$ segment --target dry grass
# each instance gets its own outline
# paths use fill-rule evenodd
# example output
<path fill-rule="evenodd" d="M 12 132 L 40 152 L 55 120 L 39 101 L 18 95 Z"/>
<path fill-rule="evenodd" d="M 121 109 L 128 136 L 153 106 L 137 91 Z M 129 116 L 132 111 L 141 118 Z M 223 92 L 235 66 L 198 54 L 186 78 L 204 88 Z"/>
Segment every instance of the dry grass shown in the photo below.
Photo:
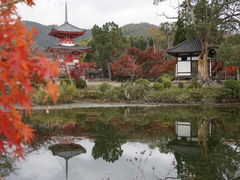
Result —
<path fill-rule="evenodd" d="M 121 86 L 121 82 L 109 81 L 91 81 L 87 82 L 87 89 L 92 90 L 98 89 L 99 85 L 101 85 L 103 83 L 107 83 L 111 85 L 112 86 L 116 87 L 120 87 Z"/>

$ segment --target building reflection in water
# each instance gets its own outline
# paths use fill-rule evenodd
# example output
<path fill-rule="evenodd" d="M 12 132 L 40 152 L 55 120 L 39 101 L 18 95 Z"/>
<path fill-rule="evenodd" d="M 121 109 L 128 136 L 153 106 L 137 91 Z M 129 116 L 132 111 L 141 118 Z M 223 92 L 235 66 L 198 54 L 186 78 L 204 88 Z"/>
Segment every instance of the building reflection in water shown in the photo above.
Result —
<path fill-rule="evenodd" d="M 207 180 L 216 179 L 235 179 L 240 178 L 239 173 L 240 154 L 238 150 L 239 146 L 237 146 L 234 142 L 235 146 L 230 146 L 225 142 L 234 140 L 228 138 L 225 129 L 224 124 L 220 120 L 212 118 L 211 120 L 204 119 L 197 122 L 176 122 L 175 125 L 176 138 L 168 143 L 168 148 L 174 151 L 173 152 L 177 162 L 178 177 L 182 179 L 203 179 Z"/>

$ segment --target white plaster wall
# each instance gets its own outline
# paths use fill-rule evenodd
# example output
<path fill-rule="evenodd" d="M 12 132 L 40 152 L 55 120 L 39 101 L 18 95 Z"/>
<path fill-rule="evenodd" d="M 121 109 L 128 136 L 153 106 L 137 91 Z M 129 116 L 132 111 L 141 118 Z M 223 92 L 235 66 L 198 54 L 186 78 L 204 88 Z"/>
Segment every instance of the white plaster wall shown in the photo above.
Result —
<path fill-rule="evenodd" d="M 199 59 L 199 57 L 197 56 L 195 56 L 193 57 L 192 58 L 193 61 L 198 61 Z"/>
<path fill-rule="evenodd" d="M 191 137 L 191 127 L 190 125 L 192 124 L 188 123 L 182 122 L 183 123 L 179 122 L 177 124 L 177 136 L 184 137 Z"/>
<path fill-rule="evenodd" d="M 190 73 L 191 71 L 191 62 L 189 61 L 180 61 L 182 62 L 178 62 L 178 72 L 183 73 Z"/>

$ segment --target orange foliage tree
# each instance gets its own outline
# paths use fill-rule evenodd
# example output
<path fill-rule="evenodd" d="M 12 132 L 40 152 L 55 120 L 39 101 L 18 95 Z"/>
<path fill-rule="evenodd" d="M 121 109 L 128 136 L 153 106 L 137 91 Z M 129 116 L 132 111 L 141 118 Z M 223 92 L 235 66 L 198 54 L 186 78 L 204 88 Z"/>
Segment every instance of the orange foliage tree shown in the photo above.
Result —
<path fill-rule="evenodd" d="M 136 64 L 136 60 L 135 60 L 134 56 L 133 56 L 126 54 L 122 54 L 119 59 L 115 60 L 111 65 L 111 71 L 113 72 L 114 76 L 131 77 L 131 81 L 133 81 L 134 77 L 139 75 L 140 73 L 141 75 L 142 70 L 140 66 Z"/>
<path fill-rule="evenodd" d="M 127 74 L 129 75 L 134 73 L 138 73 L 138 77 L 141 77 L 149 79 L 154 79 L 158 78 L 161 74 L 171 71 L 174 71 L 175 67 L 176 61 L 173 59 L 168 55 L 161 49 L 159 49 L 155 52 L 154 52 L 152 47 L 148 48 L 145 50 L 140 50 L 137 48 L 133 47 L 129 47 L 127 53 L 123 55 L 119 59 L 114 62 L 112 66 L 112 70 L 115 76 L 123 76 Z"/>
<path fill-rule="evenodd" d="M 96 63 L 92 62 L 81 62 L 77 63 L 71 71 L 70 73 L 72 78 L 73 77 L 76 81 L 79 79 L 84 76 L 84 77 L 88 78 L 90 78 L 85 76 L 87 76 L 89 72 L 94 71 L 96 66 Z"/>
<path fill-rule="evenodd" d="M 31 46 L 33 42 L 33 34 L 34 30 L 31 31 L 23 26 L 17 13 L 15 4 L 19 2 L 25 3 L 30 6 L 34 5 L 33 0 L 0 0 L 0 152 L 12 152 L 18 155 L 22 155 L 22 146 L 30 142 L 33 137 L 33 132 L 29 125 L 23 123 L 21 119 L 21 114 L 17 111 L 17 107 L 24 108 L 29 114 L 31 107 L 31 95 L 33 95 L 33 84 L 43 85 L 46 89 L 47 94 L 52 96 L 54 101 L 56 101 L 57 88 L 51 79 L 57 77 L 58 73 L 58 69 L 57 65 L 48 61 L 44 56 L 39 54 L 32 49 Z"/>

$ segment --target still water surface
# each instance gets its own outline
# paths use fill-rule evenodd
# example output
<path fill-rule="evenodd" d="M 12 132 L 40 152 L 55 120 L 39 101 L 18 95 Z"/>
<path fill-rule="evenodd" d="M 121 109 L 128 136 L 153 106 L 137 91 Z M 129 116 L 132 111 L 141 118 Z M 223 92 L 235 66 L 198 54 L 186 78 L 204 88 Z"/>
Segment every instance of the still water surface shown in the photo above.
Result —
<path fill-rule="evenodd" d="M 176 179 L 189 180 L 193 179 L 202 180 L 233 180 L 240 177 L 240 111 L 238 108 L 204 107 L 170 107 L 146 108 L 96 108 L 64 110 L 54 110 L 47 114 L 43 111 L 34 111 L 32 118 L 25 118 L 25 121 L 31 125 L 35 130 L 36 137 L 33 143 L 29 146 L 25 148 L 25 160 L 12 160 L 6 156 L 2 156 L 0 160 L 0 175 L 7 180 L 119 180 L 159 180 Z"/>

